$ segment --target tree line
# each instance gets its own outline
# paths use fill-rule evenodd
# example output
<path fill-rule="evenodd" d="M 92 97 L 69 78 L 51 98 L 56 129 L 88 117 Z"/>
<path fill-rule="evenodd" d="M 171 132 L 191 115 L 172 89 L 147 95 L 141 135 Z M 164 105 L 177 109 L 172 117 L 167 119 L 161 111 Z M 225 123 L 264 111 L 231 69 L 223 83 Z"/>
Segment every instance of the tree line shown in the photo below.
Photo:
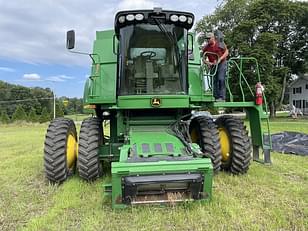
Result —
<path fill-rule="evenodd" d="M 50 88 L 42 88 L 38 87 L 30 88 L 18 85 L 10 84 L 0 80 L 0 123 L 6 123 L 18 121 L 38 122 L 43 123 L 49 121 L 53 118 L 53 94 Z M 56 117 L 61 117 L 65 115 L 74 114 L 83 114 L 83 104 L 82 99 L 76 98 L 61 97 L 56 99 Z"/>
<path fill-rule="evenodd" d="M 218 29 L 222 31 L 225 36 L 224 40 L 228 47 L 231 56 L 237 56 L 254 57 L 258 59 L 261 81 L 265 87 L 265 93 L 267 97 L 271 116 L 274 117 L 277 109 L 281 107 L 284 101 L 285 90 L 294 75 L 300 75 L 308 72 L 308 2 L 285 0 L 224 0 L 220 6 L 212 14 L 202 17 L 204 18 L 197 23 L 196 32 L 204 32 L 209 30 Z M 241 95 L 238 85 L 239 81 L 232 81 L 230 89 L 239 89 L 233 93 L 237 98 Z M 248 64 L 246 71 L 247 76 L 254 76 L 255 69 L 252 63 Z M 255 79 L 252 78 L 247 80 L 254 90 Z"/>

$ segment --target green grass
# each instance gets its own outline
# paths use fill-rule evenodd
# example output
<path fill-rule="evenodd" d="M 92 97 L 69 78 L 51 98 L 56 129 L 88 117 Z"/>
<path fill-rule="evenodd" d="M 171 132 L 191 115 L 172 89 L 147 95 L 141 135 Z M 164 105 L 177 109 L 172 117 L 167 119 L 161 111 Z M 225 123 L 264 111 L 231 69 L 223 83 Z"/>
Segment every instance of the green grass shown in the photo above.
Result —
<path fill-rule="evenodd" d="M 198 202 L 194 203 L 175 206 L 151 206 L 133 207 L 123 210 L 111 210 L 110 201 L 103 199 L 102 183 L 107 179 L 101 179 L 93 183 L 86 183 L 76 176 L 71 177 L 68 181 L 58 187 L 49 185 L 44 176 L 43 163 L 43 145 L 45 132 L 47 124 L 39 125 L 20 124 L 14 125 L 0 126 L 0 230 L 308 230 L 308 157 L 295 156 L 276 153 L 272 154 L 273 166 L 268 166 L 252 163 L 248 174 L 240 176 L 231 176 L 225 173 L 221 173 L 214 177 L 213 199 L 211 202 L 202 204 Z M 273 132 L 286 130 L 299 131 L 308 133 L 308 120 L 298 120 L 278 119 L 273 121 L 271 125 Z"/>

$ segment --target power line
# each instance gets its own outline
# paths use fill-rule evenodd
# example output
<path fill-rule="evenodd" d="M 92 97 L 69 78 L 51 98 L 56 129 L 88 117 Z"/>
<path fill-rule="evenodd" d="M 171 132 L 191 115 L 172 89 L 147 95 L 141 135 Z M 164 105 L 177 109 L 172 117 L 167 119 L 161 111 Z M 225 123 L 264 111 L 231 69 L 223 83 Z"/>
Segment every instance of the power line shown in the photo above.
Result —
<path fill-rule="evenodd" d="M 48 100 L 53 99 L 53 97 L 49 97 L 47 98 L 34 98 L 30 99 L 18 100 L 1 101 L 0 100 L 0 104 L 10 103 L 17 102 L 24 102 L 28 101 L 41 100 Z"/>

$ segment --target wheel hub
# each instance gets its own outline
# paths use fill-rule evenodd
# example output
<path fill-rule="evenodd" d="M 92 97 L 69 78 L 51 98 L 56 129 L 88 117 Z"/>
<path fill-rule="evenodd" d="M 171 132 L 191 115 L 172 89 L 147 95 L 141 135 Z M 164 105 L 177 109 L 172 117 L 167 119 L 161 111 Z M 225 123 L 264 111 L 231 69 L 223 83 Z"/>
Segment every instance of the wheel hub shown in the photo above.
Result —
<path fill-rule="evenodd" d="M 230 143 L 227 131 L 226 129 L 221 127 L 221 128 L 217 129 L 219 130 L 219 135 L 221 147 L 222 159 L 223 163 L 224 162 L 228 161 L 230 158 Z"/>
<path fill-rule="evenodd" d="M 67 141 L 66 155 L 67 159 L 67 164 L 68 168 L 70 168 L 74 165 L 77 155 L 77 142 L 73 134 L 69 134 Z"/>

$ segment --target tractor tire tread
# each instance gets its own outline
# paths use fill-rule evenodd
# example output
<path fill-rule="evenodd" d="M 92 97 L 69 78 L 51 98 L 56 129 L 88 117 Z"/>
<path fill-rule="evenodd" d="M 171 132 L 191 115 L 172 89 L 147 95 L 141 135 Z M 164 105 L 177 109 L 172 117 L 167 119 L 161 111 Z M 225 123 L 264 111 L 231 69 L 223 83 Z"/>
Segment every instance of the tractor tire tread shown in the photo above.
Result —
<path fill-rule="evenodd" d="M 208 154 L 209 154 L 212 162 L 213 168 L 214 173 L 215 173 L 219 172 L 221 164 L 221 149 L 219 139 L 219 135 L 217 127 L 212 118 L 204 116 L 199 116 L 194 118 L 191 122 L 191 123 L 196 125 L 199 126 L 200 138 L 201 143 L 201 147 L 200 147 L 203 153 Z"/>
<path fill-rule="evenodd" d="M 46 178 L 52 183 L 61 183 L 65 181 L 68 177 L 70 175 L 70 171 L 67 167 L 66 160 L 66 144 L 69 132 L 70 133 L 71 131 L 76 138 L 77 136 L 76 128 L 73 120 L 66 118 L 56 118 L 50 122 L 45 138 L 44 147 L 44 165 Z"/>
<path fill-rule="evenodd" d="M 227 166 L 222 165 L 222 169 L 229 171 L 233 174 L 243 174 L 247 172 L 249 168 L 251 157 L 251 144 L 246 127 L 241 119 L 229 115 L 225 115 L 218 118 L 215 122 L 219 128 L 220 127 L 223 126 L 227 131 L 230 137 L 232 153 L 231 158 L 231 163 Z"/>
<path fill-rule="evenodd" d="M 93 118 L 88 118 L 83 121 L 81 126 L 79 140 L 78 157 L 77 161 L 77 165 L 79 176 L 83 179 L 87 181 L 93 181 L 100 177 L 102 174 L 101 164 L 99 160 L 99 146 L 101 145 L 103 134 L 102 126 L 102 122 L 99 118 L 91 117 Z"/>

